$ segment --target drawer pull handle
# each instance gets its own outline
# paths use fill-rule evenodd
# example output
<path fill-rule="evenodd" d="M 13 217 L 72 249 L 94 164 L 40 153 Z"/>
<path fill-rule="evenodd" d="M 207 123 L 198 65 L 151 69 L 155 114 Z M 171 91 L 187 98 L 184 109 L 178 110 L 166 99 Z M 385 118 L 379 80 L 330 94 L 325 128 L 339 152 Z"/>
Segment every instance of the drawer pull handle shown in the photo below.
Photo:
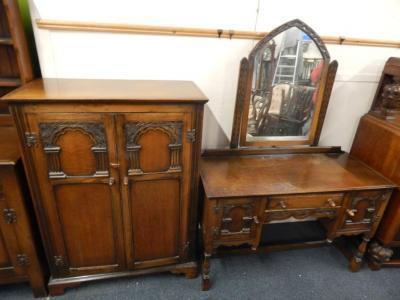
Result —
<path fill-rule="evenodd" d="M 114 177 L 110 177 L 108 182 L 109 186 L 113 186 L 115 182 L 115 181 Z"/>
<path fill-rule="evenodd" d="M 256 224 L 260 224 L 260 222 L 257 216 L 253 216 L 254 223 Z"/>
<path fill-rule="evenodd" d="M 280 201 L 279 204 L 282 209 L 286 209 L 287 207 L 286 203 L 284 201 Z"/>
<path fill-rule="evenodd" d="M 355 210 L 351 209 L 347 209 L 346 212 L 350 217 L 354 217 L 355 215 Z"/>
<path fill-rule="evenodd" d="M 336 204 L 333 199 L 328 199 L 327 201 L 330 207 L 335 208 L 336 206 Z"/>

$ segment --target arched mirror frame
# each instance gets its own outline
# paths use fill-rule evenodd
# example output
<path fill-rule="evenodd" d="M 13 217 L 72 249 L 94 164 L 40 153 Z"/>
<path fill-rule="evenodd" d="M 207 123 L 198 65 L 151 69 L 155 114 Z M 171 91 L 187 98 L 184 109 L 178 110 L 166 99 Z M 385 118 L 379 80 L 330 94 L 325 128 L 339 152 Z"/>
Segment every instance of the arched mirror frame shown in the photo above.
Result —
<path fill-rule="evenodd" d="M 336 61 L 330 62 L 330 56 L 322 40 L 310 27 L 300 20 L 296 19 L 284 24 L 275 29 L 268 34 L 261 40 L 257 44 L 250 53 L 249 57 L 241 59 L 238 84 L 231 140 L 231 148 L 250 147 L 272 147 L 299 146 L 303 145 L 314 146 L 318 144 L 319 139 L 326 113 L 332 88 L 338 65 Z M 302 140 L 296 139 L 274 140 L 270 139 L 263 141 L 246 141 L 247 128 L 248 124 L 248 115 L 250 103 L 255 58 L 258 52 L 262 49 L 275 37 L 279 34 L 292 27 L 296 27 L 308 35 L 316 45 L 320 51 L 324 63 L 318 88 L 316 105 L 308 137 Z"/>

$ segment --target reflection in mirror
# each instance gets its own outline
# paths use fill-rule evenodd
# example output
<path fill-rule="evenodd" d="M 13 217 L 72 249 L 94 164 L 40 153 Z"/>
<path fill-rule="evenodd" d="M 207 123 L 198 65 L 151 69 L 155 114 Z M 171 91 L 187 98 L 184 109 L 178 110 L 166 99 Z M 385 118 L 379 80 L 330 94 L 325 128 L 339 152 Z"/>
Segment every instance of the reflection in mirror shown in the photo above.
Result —
<path fill-rule="evenodd" d="M 252 83 L 252 90 L 250 102 L 246 140 L 250 141 L 274 139 L 273 140 L 297 137 L 301 139 L 308 138 L 312 121 L 319 82 L 323 68 L 323 56 L 314 41 L 304 32 L 296 27 L 292 27 L 277 35 L 255 54 L 254 71 Z"/>

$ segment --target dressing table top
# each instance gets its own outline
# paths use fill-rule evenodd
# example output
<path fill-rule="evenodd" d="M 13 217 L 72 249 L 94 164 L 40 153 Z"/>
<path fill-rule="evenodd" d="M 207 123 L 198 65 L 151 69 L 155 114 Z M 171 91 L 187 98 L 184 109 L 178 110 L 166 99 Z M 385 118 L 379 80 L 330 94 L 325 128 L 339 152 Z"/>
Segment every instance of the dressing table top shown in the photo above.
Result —
<path fill-rule="evenodd" d="M 200 165 L 200 171 L 207 198 L 239 197 L 260 196 L 311 193 L 388 188 L 396 187 L 393 183 L 361 162 L 345 153 L 327 154 L 323 153 L 315 154 L 295 154 L 273 155 L 215 156 L 202 157 Z"/>

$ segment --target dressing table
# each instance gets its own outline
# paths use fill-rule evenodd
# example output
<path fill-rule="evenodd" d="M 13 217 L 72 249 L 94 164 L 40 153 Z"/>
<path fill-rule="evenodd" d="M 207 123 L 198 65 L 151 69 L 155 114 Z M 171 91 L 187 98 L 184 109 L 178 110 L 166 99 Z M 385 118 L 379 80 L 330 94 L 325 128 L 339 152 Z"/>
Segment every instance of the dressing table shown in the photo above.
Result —
<path fill-rule="evenodd" d="M 207 291 L 210 286 L 210 257 L 222 247 L 245 246 L 254 251 L 260 250 L 261 236 L 264 224 L 319 220 L 327 233 L 324 242 L 329 243 L 342 236 L 362 235 L 361 241 L 349 258 L 351 271 L 357 271 L 361 266 L 368 243 L 375 233 L 394 187 L 392 183 L 360 161 L 341 151 L 340 147 L 317 147 L 337 67 L 337 61 L 330 62 L 329 54 L 324 44 L 315 32 L 300 20 L 293 20 L 272 31 L 257 44 L 248 57 L 241 60 L 237 95 L 230 149 L 205 150 L 200 162 L 200 171 L 203 195 L 203 213 L 201 225 L 203 243 L 202 274 L 202 288 Z"/>

